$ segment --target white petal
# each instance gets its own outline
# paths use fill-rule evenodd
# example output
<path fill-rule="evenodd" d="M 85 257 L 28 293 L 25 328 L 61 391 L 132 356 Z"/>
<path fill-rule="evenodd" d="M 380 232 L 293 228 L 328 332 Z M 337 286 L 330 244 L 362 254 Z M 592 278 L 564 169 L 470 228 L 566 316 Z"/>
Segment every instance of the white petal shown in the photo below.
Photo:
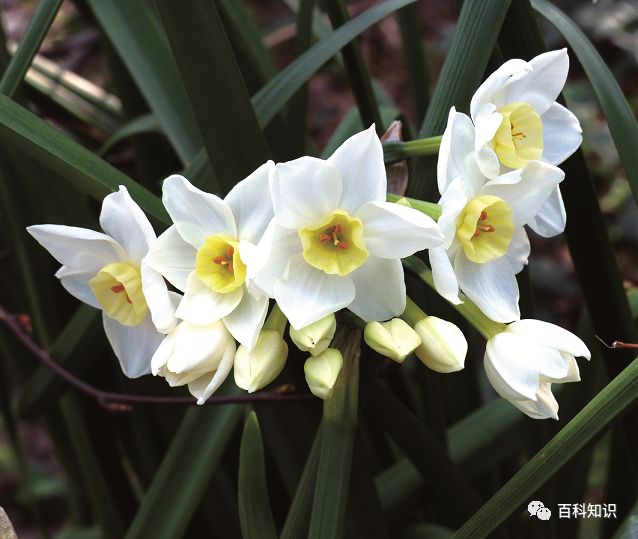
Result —
<path fill-rule="evenodd" d="M 210 375 L 201 377 L 189 383 L 188 386 L 190 392 L 197 400 L 197 404 L 201 405 L 205 403 L 210 397 L 221 385 L 225 381 L 233 367 L 235 352 L 235 347 L 229 347 L 224 354 L 217 369 L 211 379 Z"/>
<path fill-rule="evenodd" d="M 263 234 L 273 216 L 272 204 L 270 194 L 269 179 L 274 170 L 274 164 L 272 160 L 262 165 L 246 178 L 234 186 L 224 199 L 233 212 L 237 228 L 237 237 L 242 240 L 247 240 L 253 243 L 257 243 Z"/>
<path fill-rule="evenodd" d="M 579 121 L 573 113 L 563 106 L 557 103 L 553 103 L 541 117 L 542 122 L 543 152 L 542 159 L 553 165 L 559 165 L 575 152 L 582 142 L 582 131 Z"/>
<path fill-rule="evenodd" d="M 566 213 L 561 193 L 560 188 L 556 186 L 535 217 L 529 221 L 528 225 L 538 234 L 544 237 L 553 237 L 563 232 L 566 225 Z"/>
<path fill-rule="evenodd" d="M 564 179 L 565 175 L 561 169 L 539 161 L 530 161 L 523 168 L 509 172 L 485 184 L 481 189 L 481 195 L 491 195 L 501 198 L 511 207 L 515 226 L 519 227 L 525 225 L 533 219 L 559 183 Z"/>
<path fill-rule="evenodd" d="M 476 119 L 479 111 L 482 106 L 487 103 L 494 103 L 497 108 L 507 103 L 502 101 L 504 88 L 506 88 L 507 84 L 525 75 L 530 68 L 526 61 L 518 59 L 513 59 L 504 63 L 481 84 L 471 99 L 470 109 L 472 118 Z"/>
<path fill-rule="evenodd" d="M 370 256 L 366 262 L 350 274 L 354 283 L 356 294 L 354 299 L 348 308 L 366 322 L 387 320 L 402 314 L 406 305 L 406 295 L 403 268 L 399 259 L 383 259 Z"/>
<path fill-rule="evenodd" d="M 123 372 L 128 378 L 136 378 L 151 372 L 151 359 L 165 336 L 156 330 L 149 314 L 138 326 L 125 326 L 103 313 L 103 325 L 108 340 L 119 362 Z"/>
<path fill-rule="evenodd" d="M 231 209 L 225 202 L 215 195 L 202 191 L 193 185 L 184 177 L 177 175 L 173 175 L 164 180 L 163 187 L 163 203 L 176 226 L 182 238 L 196 248 L 200 248 L 206 237 L 216 234 L 226 234 L 234 238 L 238 237 L 234 218 Z"/>
<path fill-rule="evenodd" d="M 200 280 L 193 271 L 188 279 L 185 294 L 177 309 L 176 316 L 181 319 L 200 325 L 209 324 L 226 316 L 232 312 L 237 306 L 241 300 L 243 293 L 243 287 L 239 287 L 234 291 L 226 293 L 219 293 L 214 291 Z"/>
<path fill-rule="evenodd" d="M 250 351 L 256 342 L 265 320 L 268 309 L 269 301 L 266 295 L 259 299 L 255 299 L 250 293 L 244 291 L 241 301 L 233 311 L 223 319 L 224 324 L 236 340 Z"/>
<path fill-rule="evenodd" d="M 93 271 L 79 271 L 63 265 L 54 275 L 59 278 L 63 287 L 72 295 L 81 301 L 91 306 L 101 310 L 102 307 L 95 297 L 88 282 L 97 274 Z"/>
<path fill-rule="evenodd" d="M 458 177 L 462 178 L 467 196 L 473 196 L 474 192 L 478 190 L 485 180 L 479 169 L 475 158 L 474 125 L 468 116 L 457 112 L 453 106 L 449 113 L 448 122 L 441 143 L 437 165 L 437 179 L 439 192 L 443 194 L 450 183 Z"/>
<path fill-rule="evenodd" d="M 295 230 L 324 218 L 328 214 L 339 207 L 343 186 L 339 172 L 334 165 L 320 159 L 306 156 L 284 163 L 277 164 L 270 181 L 270 187 L 274 213 L 279 224 L 284 227 Z"/>
<path fill-rule="evenodd" d="M 539 386 L 539 375 L 537 353 L 538 348 L 529 341 L 509 332 L 505 331 L 494 336 L 488 340 L 484 360 L 484 365 L 488 379 L 496 391 L 504 398 L 511 401 L 516 400 L 536 400 L 536 396 Z"/>
<path fill-rule="evenodd" d="M 447 250 L 452 244 L 456 234 L 456 222 L 459 215 L 469 201 L 465 193 L 463 180 L 460 177 L 453 180 L 449 185 L 439 201 L 442 211 L 437 223 L 445 238 L 443 245 Z"/>
<path fill-rule="evenodd" d="M 529 255 L 531 250 L 531 246 L 526 232 L 523 226 L 515 229 L 509 248 L 505 256 L 506 256 L 513 270 L 514 274 L 518 274 L 528 262 Z"/>
<path fill-rule="evenodd" d="M 448 255 L 445 249 L 441 248 L 430 249 L 428 253 L 435 287 L 439 294 L 448 301 L 454 304 L 459 304 L 463 302 L 458 298 L 459 291 L 458 282 Z"/>
<path fill-rule="evenodd" d="M 282 227 L 273 219 L 256 248 L 245 251 L 246 246 L 244 242 L 240 243 L 240 254 L 247 267 L 247 278 L 249 285 L 254 285 L 270 297 L 274 297 L 275 283 L 286 274 L 291 258 L 301 253 L 303 249 L 300 238 L 296 230 L 292 230 Z"/>
<path fill-rule="evenodd" d="M 327 161 L 336 167 L 340 173 L 343 184 L 343 190 L 339 207 L 351 213 L 355 211 L 365 203 L 371 201 L 380 202 L 386 200 L 387 181 L 383 155 L 383 150 L 373 124 L 369 129 L 356 134 L 345 141 L 333 154 Z"/>
<path fill-rule="evenodd" d="M 119 191 L 110 194 L 104 198 L 100 215 L 100 224 L 103 230 L 117 241 L 124 249 L 132 262 L 139 264 L 156 238 L 155 233 L 148 219 L 141 209 L 133 200 L 124 186 L 119 186 Z"/>
<path fill-rule="evenodd" d="M 537 394 L 537 398 L 536 402 L 530 400 L 526 401 L 511 401 L 511 403 L 528 416 L 534 419 L 545 419 L 552 418 L 557 420 L 559 406 L 554 396 L 551 391 L 551 383 L 541 383 Z"/>
<path fill-rule="evenodd" d="M 572 355 L 578 357 L 591 358 L 591 353 L 583 341 L 572 333 L 554 324 L 533 319 L 524 319 L 516 322 L 508 326 L 509 330 L 517 334 L 524 336 L 541 344 Z"/>
<path fill-rule="evenodd" d="M 454 263 L 454 270 L 461 290 L 479 307 L 481 311 L 494 321 L 507 323 L 520 318 L 520 313 L 518 305 L 519 295 L 518 287 L 514 272 L 505 256 L 499 258 L 483 264 L 477 264 L 469 261 L 461 248 L 456 256 Z"/>
<path fill-rule="evenodd" d="M 197 250 L 189 243 L 183 240 L 175 226 L 171 226 L 162 234 L 157 239 L 153 244 L 148 254 L 144 259 L 144 263 L 161 274 L 174 286 L 182 292 L 186 290 L 186 286 L 187 278 L 194 269 Z"/>
<path fill-rule="evenodd" d="M 349 305 L 355 297 L 355 288 L 350 276 L 343 277 L 336 275 L 330 275 L 307 264 L 300 254 L 290 261 L 289 270 L 287 278 L 278 280 L 274 288 L 274 297 L 293 327 L 297 329 L 305 327 L 329 314 L 337 311 Z"/>
<path fill-rule="evenodd" d="M 210 324 L 197 324 L 186 321 L 179 324 L 175 331 L 175 347 L 167 363 L 168 369 L 175 373 L 200 372 L 211 372 L 217 369 L 221 357 L 228 346 L 236 344 L 221 321 L 217 321 Z"/>
<path fill-rule="evenodd" d="M 172 300 L 166 283 L 161 275 L 146 264 L 142 263 L 141 267 L 142 287 L 143 293 L 150 311 L 153 322 L 158 331 L 165 334 L 170 332 L 176 325 L 177 321 L 175 317 L 175 307 Z"/>
<path fill-rule="evenodd" d="M 28 232 L 61 264 L 75 270 L 91 271 L 95 274 L 104 266 L 112 262 L 128 260 L 127 255 L 121 246 L 109 236 L 102 233 L 87 229 L 60 225 L 35 225 L 26 228 Z"/>
<path fill-rule="evenodd" d="M 496 112 L 495 104 L 487 103 L 482 106 L 474 120 L 475 126 L 475 154 L 478 166 L 482 173 L 488 178 L 493 179 L 499 176 L 501 167 L 499 159 L 489 143 L 492 141 L 502 121 L 502 115 Z"/>
<path fill-rule="evenodd" d="M 569 68 L 569 59 L 566 48 L 564 48 L 559 50 L 551 51 L 538 55 L 529 62 L 531 69 L 526 76 L 508 85 L 506 99 L 508 103 L 521 102 L 531 104 L 539 115 L 543 115 L 551 105 L 555 102 L 565 83 Z"/>
<path fill-rule="evenodd" d="M 422 250 L 440 245 L 443 240 L 443 236 L 434 220 L 420 211 L 397 204 L 386 202 L 367 202 L 354 215 L 363 221 L 363 230 L 365 244 L 370 253 L 381 258 L 403 258 Z"/>

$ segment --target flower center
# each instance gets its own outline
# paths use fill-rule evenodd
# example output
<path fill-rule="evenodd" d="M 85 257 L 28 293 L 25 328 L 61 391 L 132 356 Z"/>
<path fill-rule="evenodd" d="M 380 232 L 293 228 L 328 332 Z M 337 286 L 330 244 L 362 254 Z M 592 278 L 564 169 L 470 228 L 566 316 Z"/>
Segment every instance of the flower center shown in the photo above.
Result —
<path fill-rule="evenodd" d="M 514 226 L 511 208 L 500 198 L 488 195 L 477 196 L 469 202 L 461 213 L 457 221 L 457 237 L 462 245 L 466 255 L 473 263 L 485 263 L 500 257 L 506 253 L 513 236 Z"/>
<path fill-rule="evenodd" d="M 503 117 L 502 122 L 491 142 L 494 150 L 503 165 L 515 169 L 523 167 L 528 161 L 540 159 L 544 149 L 542 135 L 543 128 L 541 118 L 530 104 L 514 102 L 502 107 L 498 111 Z"/>
<path fill-rule="evenodd" d="M 142 282 L 139 268 L 129 263 L 118 262 L 105 265 L 89 282 L 92 291 L 107 316 L 126 326 L 135 326 L 141 323 L 144 319 L 148 310 L 147 304 L 142 289 Z"/>
<path fill-rule="evenodd" d="M 345 210 L 336 210 L 322 219 L 298 231 L 302 242 L 304 259 L 312 266 L 329 274 L 335 274 L 345 276 L 363 264 L 367 259 L 369 254 L 364 243 L 362 222 L 357 218 L 350 217 Z"/>
<path fill-rule="evenodd" d="M 220 293 L 228 293 L 238 288 L 244 283 L 246 276 L 246 267 L 240 257 L 238 243 L 229 236 L 224 234 L 219 234 L 207 237 L 204 243 L 197 252 L 196 257 L 195 271 L 200 280 L 213 290 Z"/>

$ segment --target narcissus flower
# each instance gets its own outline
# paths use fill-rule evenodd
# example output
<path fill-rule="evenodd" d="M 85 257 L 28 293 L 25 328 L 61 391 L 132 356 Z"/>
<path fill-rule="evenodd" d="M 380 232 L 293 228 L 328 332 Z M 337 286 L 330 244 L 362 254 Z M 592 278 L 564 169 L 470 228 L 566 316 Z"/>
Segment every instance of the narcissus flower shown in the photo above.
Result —
<path fill-rule="evenodd" d="M 197 404 L 203 404 L 224 381 L 233 367 L 236 348 L 235 341 L 221 321 L 216 321 L 209 324 L 195 324 L 184 320 L 163 340 L 152 359 L 152 371 L 154 375 L 164 377 L 171 387 L 187 385 L 190 392 L 197 400 Z"/>
<path fill-rule="evenodd" d="M 305 327 L 327 315 L 346 307 L 366 321 L 383 320 L 402 314 L 405 304 L 405 287 L 403 270 L 400 259 L 423 249 L 439 245 L 442 237 L 435 222 L 419 211 L 386 201 L 387 182 L 380 141 L 372 127 L 347 140 L 327 161 L 306 156 L 276 166 L 270 183 L 274 217 L 254 254 L 256 272 L 255 281 L 269 296 L 274 297 L 294 328 Z"/>
<path fill-rule="evenodd" d="M 198 324 L 208 324 L 221 319 L 235 339 L 250 349 L 254 346 L 267 313 L 268 298 L 249 285 L 244 251 L 258 241 L 272 217 L 268 178 L 273 162 L 267 162 L 234 187 L 223 200 L 214 195 L 201 191 L 181 176 L 174 175 L 165 180 L 163 186 L 163 202 L 174 224 L 158 238 L 145 260 L 147 264 L 166 277 L 168 281 L 185 294 L 177 309 L 177 317 Z"/>
<path fill-rule="evenodd" d="M 265 329 L 260 332 L 257 342 L 251 351 L 241 344 L 236 353 L 234 367 L 234 378 L 237 386 L 251 393 L 264 387 L 274 380 L 284 368 L 288 354 L 288 346 L 278 331 L 271 329 Z"/>
<path fill-rule="evenodd" d="M 483 174 L 490 179 L 495 179 L 500 175 L 513 169 L 520 169 L 532 160 L 541 160 L 554 165 L 560 164 L 579 148 L 582 140 L 582 132 L 578 120 L 571 112 L 556 101 L 565 83 L 569 67 L 569 60 L 566 49 L 541 54 L 528 62 L 518 59 L 509 60 L 488 77 L 472 97 L 470 109 L 476 131 L 475 144 L 477 163 Z M 565 212 L 560 190 L 556 187 L 539 213 L 529 224 L 539 234 L 549 237 L 561 232 L 565 225 Z"/>
<path fill-rule="evenodd" d="M 317 355 L 321 353 L 329 347 L 337 327 L 335 314 L 331 313 L 330 314 L 313 323 L 308 326 L 298 329 L 291 327 L 289 333 L 291 339 L 298 348 L 303 351 L 309 352 L 313 355 Z"/>
<path fill-rule="evenodd" d="M 580 381 L 579 369 L 575 358 L 580 356 L 590 359 L 591 355 L 583 341 L 570 332 L 550 323 L 529 319 L 524 319 L 508 325 L 506 330 L 495 335 L 488 340 L 484 360 L 484 365 L 489 381 L 498 393 L 530 417 L 540 419 L 551 418 L 558 419 L 558 404 L 551 391 L 551 384 Z"/>
<path fill-rule="evenodd" d="M 330 398 L 333 392 L 336 381 L 343 365 L 343 358 L 341 352 L 336 349 L 329 348 L 317 356 L 310 356 L 306 361 L 304 365 L 304 371 L 306 380 L 311 391 L 314 395 L 324 400 Z"/>
<path fill-rule="evenodd" d="M 520 318 L 518 303 L 519 293 L 515 276 L 527 263 L 530 245 L 524 226 L 532 221 L 556 187 L 564 178 L 564 173 L 556 167 L 539 161 L 531 161 L 522 167 L 489 181 L 481 172 L 474 158 L 474 129 L 470 118 L 452 108 L 441 145 L 437 172 L 442 214 L 437 222 L 446 239 L 441 247 L 431 248 L 429 254 L 436 289 L 443 297 L 456 304 L 460 303 L 458 296 L 459 288 L 491 319 L 500 322 L 510 322 Z"/>
<path fill-rule="evenodd" d="M 399 318 L 394 318 L 386 322 L 378 322 L 376 321 L 366 324 L 364 331 L 364 339 L 367 345 L 380 354 L 400 363 L 422 343 L 421 339 L 417 332 L 404 321 Z"/>
<path fill-rule="evenodd" d="M 27 227 L 28 232 L 63 265 L 56 274 L 67 291 L 80 300 L 103 311 L 103 323 L 106 335 L 126 376 L 133 378 L 150 373 L 152 357 L 163 338 L 176 324 L 174 304 L 179 300 L 179 295 L 169 292 L 163 278 L 142 261 L 156 237 L 151 225 L 139 206 L 133 201 L 125 187 L 120 185 L 119 191 L 104 198 L 100 218 L 100 224 L 105 233 L 81 228 L 59 225 L 38 225 Z"/>
<path fill-rule="evenodd" d="M 428 367 L 436 372 L 445 373 L 456 372 L 463 369 L 468 348 L 468 344 L 462 331 L 453 323 L 434 316 L 427 316 L 416 323 L 414 330 L 420 338 L 422 344 L 416 348 L 415 355 Z"/>

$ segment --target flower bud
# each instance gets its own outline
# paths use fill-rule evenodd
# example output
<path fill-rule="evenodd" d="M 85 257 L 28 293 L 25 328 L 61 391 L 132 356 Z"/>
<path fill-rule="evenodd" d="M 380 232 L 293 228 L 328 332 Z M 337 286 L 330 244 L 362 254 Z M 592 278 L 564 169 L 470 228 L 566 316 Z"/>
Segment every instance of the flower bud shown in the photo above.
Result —
<path fill-rule="evenodd" d="M 294 329 L 291 325 L 290 330 L 290 336 L 292 340 L 299 349 L 308 352 L 314 356 L 318 355 L 325 351 L 329 346 L 336 331 L 336 316 L 332 313 L 302 329 Z"/>
<path fill-rule="evenodd" d="M 314 395 L 322 399 L 328 399 L 331 395 L 336 381 L 343 364 L 343 359 L 340 350 L 329 348 L 319 355 L 309 357 L 304 364 L 304 369 L 306 380 L 311 391 Z"/>
<path fill-rule="evenodd" d="M 414 328 L 423 342 L 415 351 L 415 355 L 428 367 L 436 372 L 445 373 L 455 372 L 463 369 L 468 346 L 467 342 L 461 330 L 454 324 L 434 316 L 428 316 L 416 323 Z"/>
<path fill-rule="evenodd" d="M 235 355 L 234 370 L 234 378 L 237 386 L 251 393 L 266 386 L 278 376 L 284 367 L 288 353 L 288 347 L 278 331 L 267 329 L 261 331 L 255 345 L 250 351 L 243 345 L 239 346 Z"/>
<path fill-rule="evenodd" d="M 364 341 L 375 351 L 401 364 L 407 355 L 414 351 L 422 342 L 420 336 L 404 321 L 398 317 L 386 322 L 371 322 L 366 325 L 364 331 Z"/>

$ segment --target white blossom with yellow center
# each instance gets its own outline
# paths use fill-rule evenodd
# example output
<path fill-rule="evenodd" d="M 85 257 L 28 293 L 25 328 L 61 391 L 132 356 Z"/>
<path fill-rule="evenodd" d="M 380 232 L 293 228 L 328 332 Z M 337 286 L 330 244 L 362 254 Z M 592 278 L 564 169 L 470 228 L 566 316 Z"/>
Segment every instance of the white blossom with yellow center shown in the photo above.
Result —
<path fill-rule="evenodd" d="M 381 145 L 373 127 L 346 140 L 327 161 L 307 156 L 277 165 L 270 181 L 274 217 L 258 246 L 249 257 L 255 263 L 249 273 L 257 285 L 276 301 L 295 329 L 303 328 L 333 312 L 346 307 L 366 321 L 385 320 L 403 313 L 406 301 L 403 269 L 400 259 L 421 250 L 441 244 L 442 238 L 435 221 L 416 210 L 386 201 L 387 182 Z"/>
<path fill-rule="evenodd" d="M 477 163 L 485 177 L 492 180 L 509 171 L 522 168 L 531 161 L 540 160 L 556 166 L 561 163 L 579 148 L 582 140 L 582 132 L 577 118 L 568 109 L 555 102 L 566 81 L 569 67 L 569 60 L 566 48 L 541 54 L 528 62 L 518 59 L 509 60 L 488 77 L 472 97 L 470 111 L 475 127 L 475 147 Z M 561 233 L 565 225 L 565 212 L 560 191 L 557 187 L 550 195 L 538 214 L 529 224 L 539 234 L 548 237 Z"/>
<path fill-rule="evenodd" d="M 429 254 L 435 286 L 441 295 L 453 303 L 459 304 L 459 288 L 491 319 L 500 322 L 510 322 L 521 318 L 518 304 L 519 294 L 515 276 L 527 263 L 530 247 L 524 226 L 532 222 L 549 196 L 563 179 L 565 174 L 559 169 L 541 161 L 531 161 L 522 167 L 490 180 L 484 176 L 477 164 L 474 151 L 474 127 L 470 118 L 452 108 L 441 144 L 437 172 L 442 212 L 438 224 L 445 237 L 442 247 L 430 249 Z"/>
<path fill-rule="evenodd" d="M 221 319 L 234 338 L 250 350 L 254 346 L 266 316 L 269 298 L 249 284 L 244 253 L 256 244 L 273 216 L 268 180 L 274 164 L 269 161 L 236 185 L 223 200 L 215 195 L 203 192 L 191 184 L 186 178 L 176 175 L 167 178 L 163 185 L 163 202 L 174 223 L 157 241 L 145 259 L 146 263 L 160 273 L 178 289 L 185 293 L 177 311 L 177 317 L 197 325 L 207 325 Z"/>
<path fill-rule="evenodd" d="M 133 378 L 150 373 L 152 357 L 162 340 L 176 326 L 175 307 L 181 296 L 169 291 L 163 277 L 142 261 L 156 238 L 152 226 L 142 211 L 132 199 L 124 186 L 120 186 L 119 191 L 104 198 L 100 218 L 100 224 L 105 233 L 74 227 L 58 225 L 36 225 L 27 228 L 28 232 L 63 265 L 56 274 L 67 291 L 80 300 L 103 311 L 103 321 L 105 332 L 126 376 Z"/>

